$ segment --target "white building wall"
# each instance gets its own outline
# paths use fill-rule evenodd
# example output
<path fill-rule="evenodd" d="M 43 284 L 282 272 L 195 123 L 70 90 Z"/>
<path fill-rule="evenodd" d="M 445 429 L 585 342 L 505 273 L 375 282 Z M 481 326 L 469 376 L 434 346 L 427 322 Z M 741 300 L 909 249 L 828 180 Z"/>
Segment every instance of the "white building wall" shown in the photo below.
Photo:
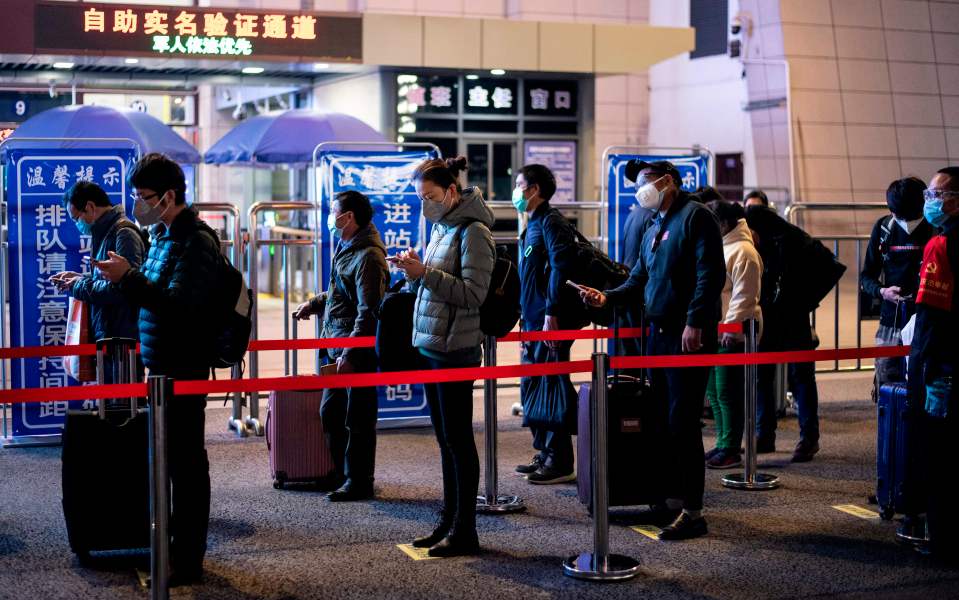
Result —
<path fill-rule="evenodd" d="M 697 144 L 717 154 L 743 153 L 744 183 L 747 188 L 757 185 L 756 163 L 749 115 L 742 109 L 746 102 L 746 85 L 743 76 L 743 65 L 740 59 L 721 55 L 690 59 L 689 54 L 682 54 L 653 66 L 649 71 L 649 127 L 648 142 L 650 146 L 689 148 Z M 688 1 L 664 0 L 650 0 L 650 24 L 660 26 L 689 26 L 690 5 Z M 739 0 L 730 0 L 729 14 L 730 20 L 739 10 Z"/>

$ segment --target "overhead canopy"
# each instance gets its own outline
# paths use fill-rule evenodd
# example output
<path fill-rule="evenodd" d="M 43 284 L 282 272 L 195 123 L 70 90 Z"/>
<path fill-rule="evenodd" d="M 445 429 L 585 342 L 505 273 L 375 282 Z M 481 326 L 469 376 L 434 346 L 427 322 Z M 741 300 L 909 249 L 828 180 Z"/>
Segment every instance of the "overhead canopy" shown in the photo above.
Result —
<path fill-rule="evenodd" d="M 178 163 L 187 164 L 200 163 L 201 157 L 198 151 L 163 122 L 146 113 L 131 109 L 118 109 L 104 106 L 86 105 L 73 105 L 49 109 L 38 114 L 24 122 L 11 134 L 10 139 L 27 138 L 67 138 L 58 145 L 63 148 L 82 147 L 82 139 L 124 138 L 137 142 L 142 153 L 158 152 L 166 155 Z"/>
<path fill-rule="evenodd" d="M 315 111 L 310 109 L 292 109 L 257 116 L 241 122 L 218 141 L 204 154 L 204 162 L 212 164 L 236 164 L 258 166 L 267 166 L 279 164 L 304 165 L 312 163 L 315 146 L 325 142 L 382 142 L 386 139 L 377 131 L 357 118 L 341 113 Z"/>

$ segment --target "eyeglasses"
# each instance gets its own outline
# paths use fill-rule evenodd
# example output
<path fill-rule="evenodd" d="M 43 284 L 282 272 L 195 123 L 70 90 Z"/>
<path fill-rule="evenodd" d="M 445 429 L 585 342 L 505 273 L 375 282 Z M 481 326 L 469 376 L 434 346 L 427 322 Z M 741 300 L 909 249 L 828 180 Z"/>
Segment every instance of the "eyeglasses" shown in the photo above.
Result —
<path fill-rule="evenodd" d="M 147 201 L 160 196 L 160 194 L 155 192 L 146 196 L 144 196 L 137 194 L 133 194 L 133 198 L 135 201 L 138 200 Z"/>
<path fill-rule="evenodd" d="M 955 197 L 959 197 L 959 192 L 951 190 L 927 189 L 923 191 L 923 197 L 925 201 L 930 201 Z"/>

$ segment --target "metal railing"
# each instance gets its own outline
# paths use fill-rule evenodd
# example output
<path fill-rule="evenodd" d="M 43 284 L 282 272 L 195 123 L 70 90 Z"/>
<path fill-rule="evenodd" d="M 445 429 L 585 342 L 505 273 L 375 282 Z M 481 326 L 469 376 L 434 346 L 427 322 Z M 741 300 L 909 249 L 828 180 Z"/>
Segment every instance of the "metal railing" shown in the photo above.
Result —
<path fill-rule="evenodd" d="M 305 230 L 302 237 L 292 238 L 259 239 L 258 230 L 258 215 L 263 212 L 302 212 L 315 213 L 319 207 L 311 202 L 293 201 L 256 202 L 249 208 L 248 215 L 249 239 L 247 253 L 247 283 L 253 293 L 251 340 L 258 340 L 258 250 L 261 244 L 268 244 L 282 248 L 282 260 L 284 271 L 288 271 L 287 255 L 289 246 L 306 246 L 313 248 L 314 258 L 314 289 L 320 289 L 320 262 L 319 257 L 320 247 L 311 232 Z M 252 391 L 248 397 L 249 416 L 242 422 L 251 429 L 259 436 L 264 435 L 264 429 L 259 420 L 259 394 Z M 251 379 L 258 377 L 259 371 L 258 351 L 249 351 L 249 371 Z M 284 294 L 284 315 L 289 315 L 289 286 Z M 290 334 L 290 323 L 288 319 L 283 318 L 284 338 L 288 338 Z M 287 368 L 289 364 L 289 353 L 285 357 Z"/>

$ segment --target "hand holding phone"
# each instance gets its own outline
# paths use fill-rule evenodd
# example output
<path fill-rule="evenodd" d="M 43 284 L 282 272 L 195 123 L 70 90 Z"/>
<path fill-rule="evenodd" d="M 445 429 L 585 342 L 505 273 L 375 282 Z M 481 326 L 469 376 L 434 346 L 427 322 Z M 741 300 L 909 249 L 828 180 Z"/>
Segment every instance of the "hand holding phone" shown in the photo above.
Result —
<path fill-rule="evenodd" d="M 570 280 L 566 280 L 566 284 L 572 287 L 578 291 L 583 292 L 589 289 L 585 287 L 574 282 Z"/>

